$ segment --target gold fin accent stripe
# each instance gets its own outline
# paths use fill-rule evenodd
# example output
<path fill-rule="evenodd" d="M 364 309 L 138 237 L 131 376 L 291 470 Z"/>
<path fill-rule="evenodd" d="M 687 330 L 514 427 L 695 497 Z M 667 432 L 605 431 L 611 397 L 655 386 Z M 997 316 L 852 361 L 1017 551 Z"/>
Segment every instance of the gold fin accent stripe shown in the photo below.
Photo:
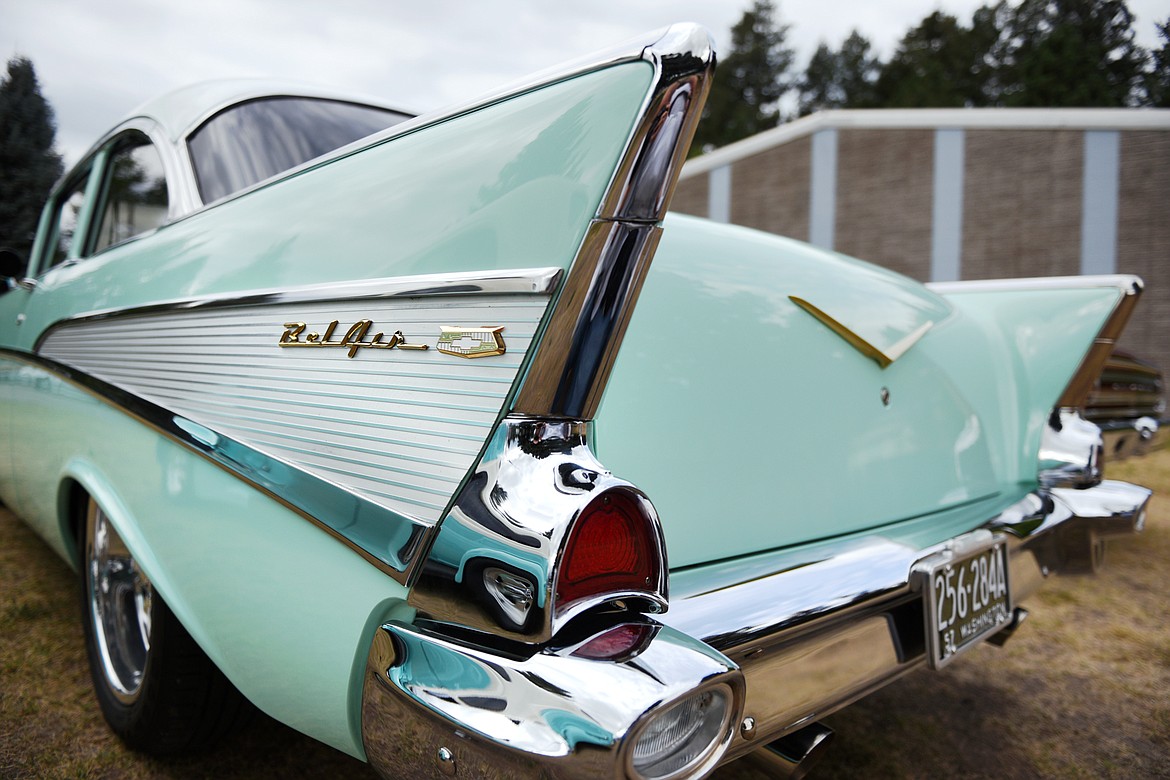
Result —
<path fill-rule="evenodd" d="M 839 321 L 809 302 L 796 296 L 788 296 L 792 302 L 809 313 L 860 352 L 878 363 L 883 370 L 903 355 L 929 331 L 935 322 L 928 321 L 899 341 L 884 351 L 873 345 Z"/>

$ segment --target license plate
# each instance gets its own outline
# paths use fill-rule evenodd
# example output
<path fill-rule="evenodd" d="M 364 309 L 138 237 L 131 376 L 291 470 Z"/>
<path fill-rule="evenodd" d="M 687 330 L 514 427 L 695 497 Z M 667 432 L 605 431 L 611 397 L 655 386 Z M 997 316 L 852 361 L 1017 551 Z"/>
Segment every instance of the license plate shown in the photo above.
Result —
<path fill-rule="evenodd" d="M 941 668 L 960 654 L 1008 625 L 1011 619 L 1006 543 L 1001 538 L 991 538 L 975 546 L 945 551 L 922 561 L 915 567 L 924 596 L 925 620 L 929 658 L 932 667 Z"/>

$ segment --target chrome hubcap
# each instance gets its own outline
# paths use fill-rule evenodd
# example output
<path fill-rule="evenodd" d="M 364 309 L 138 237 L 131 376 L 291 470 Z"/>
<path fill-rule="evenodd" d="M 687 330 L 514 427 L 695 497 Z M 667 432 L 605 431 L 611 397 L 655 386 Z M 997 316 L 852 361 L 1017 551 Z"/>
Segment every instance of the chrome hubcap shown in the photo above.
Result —
<path fill-rule="evenodd" d="M 94 506 L 91 511 L 87 549 L 89 570 L 88 595 L 95 636 L 105 677 L 113 693 L 124 703 L 132 703 L 139 694 L 150 646 L 152 586 L 101 509 Z"/>

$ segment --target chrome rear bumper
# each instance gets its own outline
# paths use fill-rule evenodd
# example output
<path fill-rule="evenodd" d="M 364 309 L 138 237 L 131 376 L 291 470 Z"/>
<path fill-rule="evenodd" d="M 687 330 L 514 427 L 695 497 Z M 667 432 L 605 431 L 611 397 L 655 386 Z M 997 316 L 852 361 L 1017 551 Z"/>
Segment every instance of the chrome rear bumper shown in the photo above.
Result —
<path fill-rule="evenodd" d="M 1118 460 L 1131 457 L 1138 457 L 1154 451 L 1170 443 L 1170 419 L 1157 420 L 1153 417 L 1143 417 L 1138 419 L 1097 423 L 1101 429 L 1104 442 L 1104 452 L 1107 460 Z"/>
<path fill-rule="evenodd" d="M 915 591 L 910 573 L 917 562 L 975 535 L 1002 534 L 1008 541 L 1013 607 L 1036 591 L 1050 574 L 1094 570 L 1101 562 L 1104 539 L 1141 530 L 1151 491 L 1125 483 L 1109 481 L 1085 489 L 1056 488 L 1033 492 L 969 534 L 923 549 L 876 536 L 844 543 L 815 562 L 673 601 L 662 626 L 642 620 L 644 634 L 626 653 L 604 658 L 580 649 L 613 630 L 612 621 L 544 646 L 484 645 L 484 636 L 437 625 L 386 624 L 376 633 L 369 656 L 363 693 L 362 730 L 369 762 L 386 776 L 446 776 L 462 765 L 473 776 L 630 776 L 628 743 L 648 715 L 702 686 L 727 685 L 735 701 L 718 751 L 700 769 L 737 758 L 801 728 L 927 662 L 922 596 Z"/>
<path fill-rule="evenodd" d="M 925 631 L 921 594 L 914 591 L 909 575 L 916 562 L 955 543 L 955 539 L 928 549 L 919 549 L 876 537 L 819 562 L 672 603 L 664 622 L 719 649 L 742 669 L 746 683 L 744 718 L 753 718 L 755 729 L 733 741 L 724 760 L 731 760 L 833 712 L 926 662 Z M 1126 483 L 1107 481 L 1086 489 L 1057 488 L 1031 493 L 974 533 L 1003 533 L 1008 539 L 1013 607 L 1037 591 L 1049 574 L 1093 571 L 1102 561 L 1104 539 L 1142 530 L 1151 490 Z"/>

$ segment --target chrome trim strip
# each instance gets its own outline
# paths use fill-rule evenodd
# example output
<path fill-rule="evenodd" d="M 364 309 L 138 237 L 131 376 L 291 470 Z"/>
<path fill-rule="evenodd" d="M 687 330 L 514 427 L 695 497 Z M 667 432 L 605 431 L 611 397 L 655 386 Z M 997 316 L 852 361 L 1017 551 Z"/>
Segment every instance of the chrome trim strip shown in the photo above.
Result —
<path fill-rule="evenodd" d="M 328 533 L 400 583 L 406 584 L 410 567 L 425 548 L 434 526 L 404 516 L 355 495 L 342 486 L 308 473 L 280 459 L 254 449 L 108 383 L 41 356 L 0 348 L 0 357 L 23 362 L 47 372 L 136 419 L 258 489 Z M 337 518 L 337 527 L 330 523 L 330 518 Z"/>
<path fill-rule="evenodd" d="M 549 295 L 555 291 L 563 272 L 557 268 L 537 268 L 533 269 L 511 269 L 488 272 L 456 273 L 409 276 L 226 293 L 168 300 L 145 305 L 96 310 L 75 315 L 54 322 L 40 334 L 32 351 L 39 351 L 47 337 L 58 328 L 83 322 L 127 316 L 230 307 L 308 303 L 340 300 L 355 301 L 445 295 L 494 294 L 522 294 Z"/>
<path fill-rule="evenodd" d="M 46 202 L 46 207 L 57 199 L 64 187 L 74 180 L 74 172 L 95 163 L 100 152 L 117 137 L 129 131 L 136 131 L 146 136 L 160 155 L 168 191 L 168 211 L 166 219 L 161 225 L 94 253 L 68 262 L 75 262 L 99 255 L 108 249 L 152 234 L 188 213 L 192 207 L 189 195 L 190 172 L 160 124 L 150 117 L 134 117 L 121 123 L 101 137 L 54 185 Z M 45 246 L 34 246 L 29 258 L 29 276 L 40 278 L 53 268 L 44 268 Z M 88 226 L 79 223 L 78 230 L 88 232 Z"/>
<path fill-rule="evenodd" d="M 817 718 L 821 718 L 925 663 L 925 635 L 921 612 L 921 596 L 914 592 L 910 576 L 916 562 L 942 551 L 1004 533 L 1008 539 L 1012 606 L 1036 592 L 1049 574 L 1091 570 L 1100 564 L 1104 538 L 1141 531 L 1152 491 L 1123 482 L 1104 481 L 1091 488 L 1040 490 L 1029 494 L 972 532 L 924 549 L 874 536 L 823 547 L 814 561 L 767 576 L 674 600 L 662 621 L 717 648 L 742 668 L 746 682 L 745 715 L 757 724 L 750 739 L 735 739 L 724 760 L 731 760 Z"/>
<path fill-rule="evenodd" d="M 709 35 L 697 25 L 673 25 L 641 51 L 640 58 L 654 66 L 656 83 L 648 96 L 617 169 L 570 270 L 547 326 L 547 336 L 539 343 L 513 408 L 514 413 L 531 416 L 589 420 L 594 416 L 661 233 L 657 224 L 663 218 L 702 111 L 716 60 Z"/>
<path fill-rule="evenodd" d="M 478 646 L 429 626 L 391 622 L 376 630 L 369 650 L 362 697 L 361 729 L 368 762 L 385 777 L 441 777 L 454 771 L 465 777 L 505 778 L 545 776 L 563 778 L 636 777 L 631 758 L 639 732 L 655 718 L 686 697 L 709 690 L 720 690 L 727 700 L 720 725 L 706 751 L 693 759 L 686 776 L 698 776 L 713 768 L 733 738 L 743 691 L 741 674 L 725 657 L 694 639 L 669 628 L 644 620 L 628 623 L 604 624 L 561 645 L 519 650 Z M 608 633 L 619 646 L 633 640 L 619 655 L 595 655 L 588 647 L 591 640 L 605 641 Z M 408 737 L 401 728 L 402 723 L 414 724 Z"/>
<path fill-rule="evenodd" d="M 1128 295 L 1140 293 L 1144 285 L 1140 277 L 1133 275 L 1098 275 L 1094 276 L 1078 276 L 975 280 L 944 282 L 929 282 L 924 285 L 933 292 L 942 295 L 957 293 L 978 292 L 1030 291 L 1066 289 L 1088 289 L 1106 287 L 1115 287 Z"/>

